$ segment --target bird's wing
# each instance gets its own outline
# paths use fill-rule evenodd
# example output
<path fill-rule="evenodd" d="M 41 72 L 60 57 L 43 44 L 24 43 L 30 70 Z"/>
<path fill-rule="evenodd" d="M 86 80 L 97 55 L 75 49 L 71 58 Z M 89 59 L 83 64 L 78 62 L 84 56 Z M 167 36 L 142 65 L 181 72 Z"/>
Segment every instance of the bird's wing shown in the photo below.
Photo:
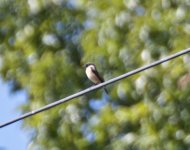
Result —
<path fill-rule="evenodd" d="M 104 80 L 99 74 L 97 70 L 93 69 L 91 69 L 94 74 L 98 77 L 101 82 L 104 82 Z"/>

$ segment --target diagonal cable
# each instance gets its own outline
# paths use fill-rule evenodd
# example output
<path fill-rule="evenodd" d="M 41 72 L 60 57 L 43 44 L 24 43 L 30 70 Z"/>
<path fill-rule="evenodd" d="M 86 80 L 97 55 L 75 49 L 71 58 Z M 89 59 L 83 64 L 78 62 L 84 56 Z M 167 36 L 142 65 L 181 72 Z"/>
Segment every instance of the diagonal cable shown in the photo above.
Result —
<path fill-rule="evenodd" d="M 126 73 L 114 78 L 97 85 L 94 86 L 81 91 L 74 94 L 66 97 L 57 101 L 56 101 L 45 106 L 27 113 L 22 115 L 17 118 L 11 120 L 4 123 L 0 124 L 0 128 L 2 128 L 13 123 L 28 117 L 32 116 L 36 114 L 54 107 L 61 104 L 78 97 L 93 91 L 97 89 L 101 88 L 105 86 L 128 77 L 143 71 L 156 66 L 163 63 L 180 56 L 186 54 L 190 52 L 190 48 L 188 48 L 181 51 L 164 58 L 159 60 L 152 63 Z"/>

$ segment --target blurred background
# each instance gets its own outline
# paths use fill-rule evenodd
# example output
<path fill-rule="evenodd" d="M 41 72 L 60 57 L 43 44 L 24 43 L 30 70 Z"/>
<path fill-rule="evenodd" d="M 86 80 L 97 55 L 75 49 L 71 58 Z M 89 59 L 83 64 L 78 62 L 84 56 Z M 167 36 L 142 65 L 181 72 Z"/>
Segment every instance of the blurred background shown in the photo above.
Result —
<path fill-rule="evenodd" d="M 24 113 L 31 111 L 89 87 L 93 84 L 88 81 L 84 71 L 83 64 L 90 62 L 95 63 L 99 71 L 107 80 L 177 52 L 190 46 L 190 0 L 159 0 L 155 1 L 141 0 L 104 0 L 100 1 L 94 0 L 0 0 L 0 76 L 1 80 L 0 95 L 0 121 L 5 122 Z M 20 150 L 64 150 L 81 150 L 88 149 L 95 150 L 99 149 L 106 150 L 186 150 L 190 148 L 190 55 L 188 54 L 108 86 L 109 97 L 101 90 L 95 91 L 24 120 L 4 128 L 0 129 L 1 150 L 12 150 L 11 145 Z"/>

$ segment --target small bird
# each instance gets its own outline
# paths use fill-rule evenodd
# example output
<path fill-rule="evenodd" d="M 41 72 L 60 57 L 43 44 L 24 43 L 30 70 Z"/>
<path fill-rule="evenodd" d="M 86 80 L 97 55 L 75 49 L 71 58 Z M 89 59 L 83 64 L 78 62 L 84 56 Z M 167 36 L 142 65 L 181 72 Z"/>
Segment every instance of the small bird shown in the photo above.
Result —
<path fill-rule="evenodd" d="M 90 80 L 95 84 L 103 83 L 104 81 L 103 77 L 100 76 L 96 68 L 95 64 L 91 63 L 88 63 L 83 66 L 87 69 L 85 71 L 88 78 Z M 104 87 L 105 92 L 108 94 L 108 92 L 106 88 Z"/>

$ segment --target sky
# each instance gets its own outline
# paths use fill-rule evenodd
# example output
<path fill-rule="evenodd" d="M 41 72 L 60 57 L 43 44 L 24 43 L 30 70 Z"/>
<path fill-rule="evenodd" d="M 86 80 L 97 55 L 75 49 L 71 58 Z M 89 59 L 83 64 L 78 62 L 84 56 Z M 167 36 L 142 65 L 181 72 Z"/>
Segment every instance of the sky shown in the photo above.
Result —
<path fill-rule="evenodd" d="M 5 83 L 0 79 L 0 124 L 8 121 L 17 117 L 21 115 L 19 112 L 17 107 L 21 104 L 25 102 L 26 102 L 27 97 L 26 92 L 22 91 L 16 92 L 17 93 L 12 93 L 11 94 L 9 85 Z M 7 126 L 3 128 L 0 128 L 0 150 L 26 150 L 30 138 L 29 133 L 25 132 L 27 131 L 22 130 L 22 122 L 20 121 L 13 124 Z"/>

